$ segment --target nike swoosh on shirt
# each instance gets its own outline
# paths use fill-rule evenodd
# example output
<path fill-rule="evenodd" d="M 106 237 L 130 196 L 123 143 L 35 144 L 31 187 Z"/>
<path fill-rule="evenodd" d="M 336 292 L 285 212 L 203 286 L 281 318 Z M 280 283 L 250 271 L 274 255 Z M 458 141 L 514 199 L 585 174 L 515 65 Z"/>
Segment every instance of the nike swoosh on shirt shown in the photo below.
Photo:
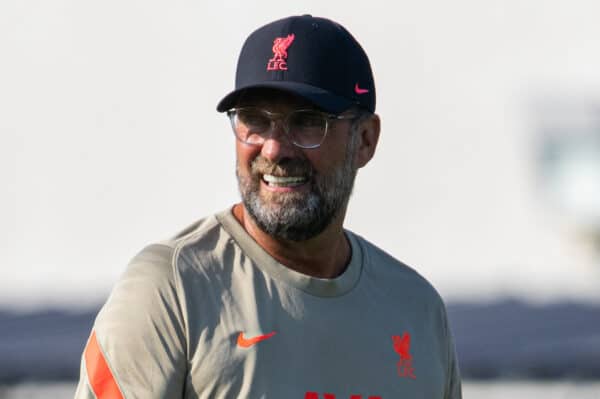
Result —
<path fill-rule="evenodd" d="M 245 338 L 243 332 L 240 332 L 237 339 L 237 345 L 241 347 L 246 348 L 250 347 L 261 341 L 266 340 L 270 338 L 277 333 L 274 331 L 270 333 L 249 338 Z"/>
<path fill-rule="evenodd" d="M 364 94 L 369 92 L 369 90 L 367 89 L 363 89 L 358 86 L 358 82 L 357 84 L 356 82 L 354 90 L 356 94 Z"/>

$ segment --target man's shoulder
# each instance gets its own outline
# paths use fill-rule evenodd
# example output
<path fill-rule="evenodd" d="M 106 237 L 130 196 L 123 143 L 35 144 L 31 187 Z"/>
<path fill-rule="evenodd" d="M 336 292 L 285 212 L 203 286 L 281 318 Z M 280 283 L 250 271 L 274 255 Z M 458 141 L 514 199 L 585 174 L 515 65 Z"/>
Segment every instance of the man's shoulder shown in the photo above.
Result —
<path fill-rule="evenodd" d="M 431 283 L 414 268 L 401 261 L 383 249 L 361 236 L 354 234 L 362 249 L 365 267 L 365 272 L 382 283 L 400 288 L 406 293 L 410 293 L 422 297 L 424 296 L 436 301 L 442 302 L 441 296 Z"/>
<path fill-rule="evenodd" d="M 106 306 L 111 309 L 111 304 L 121 301 L 128 303 L 135 303 L 148 309 L 153 307 L 160 302 L 160 298 L 169 298 L 172 303 L 176 302 L 177 293 L 185 283 L 185 270 L 194 262 L 198 266 L 200 257 L 195 257 L 189 252 L 201 247 L 215 249 L 214 238 L 222 234 L 220 225 L 215 216 L 211 215 L 195 222 L 171 238 L 153 243 L 145 247 L 131 259 L 120 278 L 116 281 Z M 194 257 L 194 261 L 187 260 Z"/>
<path fill-rule="evenodd" d="M 157 244 L 166 246 L 172 249 L 173 252 L 179 251 L 195 242 L 201 241 L 213 235 L 220 229 L 220 225 L 216 217 L 216 213 L 202 218 L 194 222 L 178 232 L 173 236 L 167 239 L 161 241 Z"/>
<path fill-rule="evenodd" d="M 197 261 L 201 253 L 203 258 L 212 252 L 219 252 L 223 248 L 223 243 L 229 239 L 217 216 L 226 212 L 221 212 L 201 218 L 178 232 L 171 237 L 151 244 L 142 249 L 133 259 L 132 263 L 144 261 L 165 267 L 166 266 L 177 269 L 182 263 L 184 264 L 192 258 Z"/>

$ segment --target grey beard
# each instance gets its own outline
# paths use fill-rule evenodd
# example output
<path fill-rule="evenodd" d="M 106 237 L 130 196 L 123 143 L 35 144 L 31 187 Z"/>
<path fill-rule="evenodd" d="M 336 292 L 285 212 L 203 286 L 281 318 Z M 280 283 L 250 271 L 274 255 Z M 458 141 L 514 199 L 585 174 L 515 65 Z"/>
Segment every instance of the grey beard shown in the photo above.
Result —
<path fill-rule="evenodd" d="M 319 175 L 314 172 L 310 174 L 311 179 L 307 184 L 311 185 L 309 193 L 282 193 L 272 197 L 268 203 L 260 196 L 260 173 L 255 172 L 253 166 L 251 176 L 241 176 L 238 167 L 237 174 L 239 188 L 243 203 L 250 216 L 260 229 L 271 236 L 280 240 L 303 241 L 316 236 L 325 230 L 339 213 L 345 209 L 352 191 L 357 169 L 353 168 L 352 147 L 348 149 L 343 165 L 329 175 Z"/>
<path fill-rule="evenodd" d="M 333 218 L 333 213 L 324 206 L 320 205 L 323 203 L 322 197 L 312 192 L 304 198 L 290 198 L 280 202 L 275 206 L 266 207 L 257 192 L 252 191 L 246 197 L 242 197 L 243 202 L 248 212 L 259 228 L 271 236 L 282 240 L 303 241 L 313 237 L 317 235 L 327 227 Z"/>

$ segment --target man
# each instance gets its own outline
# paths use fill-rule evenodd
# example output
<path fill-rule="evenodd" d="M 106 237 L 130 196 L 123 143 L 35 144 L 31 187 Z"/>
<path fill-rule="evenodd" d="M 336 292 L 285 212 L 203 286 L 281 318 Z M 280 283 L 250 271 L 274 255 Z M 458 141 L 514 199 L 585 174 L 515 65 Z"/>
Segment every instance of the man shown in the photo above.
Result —
<path fill-rule="evenodd" d="M 227 113 L 236 137 L 237 175 L 242 203 L 196 223 L 170 241 L 149 246 L 134 258 L 99 314 L 82 358 L 81 377 L 75 398 L 187 398 L 386 399 L 397 398 L 456 399 L 461 397 L 460 378 L 444 306 L 436 291 L 414 271 L 354 233 L 343 229 L 344 217 L 357 170 L 367 164 L 375 152 L 381 124 L 375 112 L 375 88 L 368 58 L 356 40 L 340 24 L 306 15 L 278 20 L 253 32 L 246 41 L 239 57 L 235 90 L 218 103 L 218 111 Z"/>

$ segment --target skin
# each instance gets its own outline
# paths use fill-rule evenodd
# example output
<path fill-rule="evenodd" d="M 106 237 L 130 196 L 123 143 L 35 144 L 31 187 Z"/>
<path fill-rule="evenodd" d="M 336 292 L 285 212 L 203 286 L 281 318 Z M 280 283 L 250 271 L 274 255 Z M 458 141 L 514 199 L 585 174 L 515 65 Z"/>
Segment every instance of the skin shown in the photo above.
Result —
<path fill-rule="evenodd" d="M 341 208 L 330 224 L 319 234 L 307 240 L 301 241 L 284 240 L 273 237 L 261 230 L 250 216 L 242 202 L 233 207 L 233 215 L 255 241 L 268 253 L 279 262 L 288 267 L 303 274 L 321 278 L 334 278 L 343 273 L 351 258 L 350 246 L 343 232 L 343 224 L 347 207 Z M 346 156 L 346 148 L 350 139 L 350 130 L 352 122 L 348 120 L 339 120 L 330 125 L 326 138 L 319 148 L 311 149 L 301 149 L 290 142 L 279 124 L 262 145 L 249 145 L 236 140 L 236 151 L 239 174 L 250 175 L 252 161 L 260 155 L 275 163 L 286 158 L 300 158 L 308 160 L 317 172 L 326 172 L 340 167 Z M 259 106 L 276 113 L 287 113 L 294 109 L 304 109 L 311 106 L 307 102 L 297 97 L 281 92 L 268 91 L 255 93 L 238 102 L 238 106 Z M 378 142 L 380 130 L 380 118 L 374 114 L 360 122 L 358 130 L 359 142 L 354 155 L 354 165 L 356 169 L 362 168 L 372 159 Z M 290 190 L 306 190 L 306 185 L 277 191 L 261 182 L 260 190 L 263 197 L 271 195 L 283 195 Z"/>

